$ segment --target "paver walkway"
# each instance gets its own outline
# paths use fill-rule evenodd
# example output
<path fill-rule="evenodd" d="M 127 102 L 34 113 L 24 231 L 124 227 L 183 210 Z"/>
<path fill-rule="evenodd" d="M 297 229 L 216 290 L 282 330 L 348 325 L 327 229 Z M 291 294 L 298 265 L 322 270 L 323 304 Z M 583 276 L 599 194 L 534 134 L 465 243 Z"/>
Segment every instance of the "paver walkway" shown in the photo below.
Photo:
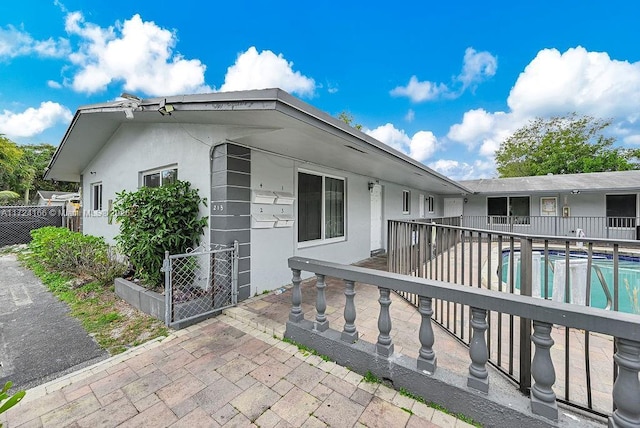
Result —
<path fill-rule="evenodd" d="M 363 426 L 372 427 L 464 427 L 470 425 L 400 394 L 384 385 L 365 382 L 361 376 L 331 362 L 326 362 L 274 337 L 284 331 L 284 325 L 277 331 L 265 332 L 229 315 L 222 315 L 174 333 L 164 340 L 156 340 L 88 368 L 30 390 L 22 403 L 0 416 L 0 420 L 8 427 L 190 427 L 322 427 L 326 426 L 341 427 Z M 242 318 L 243 308 L 239 309 L 234 315 Z"/>

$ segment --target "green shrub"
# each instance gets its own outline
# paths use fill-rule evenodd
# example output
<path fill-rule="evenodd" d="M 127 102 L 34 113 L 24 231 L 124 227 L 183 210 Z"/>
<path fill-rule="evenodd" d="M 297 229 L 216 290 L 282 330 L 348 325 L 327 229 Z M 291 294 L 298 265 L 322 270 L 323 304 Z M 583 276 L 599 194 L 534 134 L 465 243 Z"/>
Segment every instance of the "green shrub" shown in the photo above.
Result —
<path fill-rule="evenodd" d="M 199 218 L 200 203 L 206 205 L 206 200 L 200 197 L 196 189 L 191 189 L 189 182 L 177 181 L 170 185 L 153 188 L 143 187 L 133 192 L 124 191 L 116 194 L 113 209 L 114 217 L 120 225 L 120 233 L 116 238 L 122 252 L 128 256 L 136 271 L 136 275 L 147 288 L 154 288 L 162 285 L 163 281 L 161 270 L 165 251 L 174 254 L 184 253 L 188 248 L 197 246 L 204 227 L 207 225 L 207 217 Z"/>
<path fill-rule="evenodd" d="M 29 248 L 34 256 L 47 268 L 54 271 L 71 274 L 83 278 L 92 278 L 103 284 L 109 283 L 116 277 L 121 275 L 126 269 L 126 264 L 116 256 L 113 250 L 102 238 L 71 231 L 60 227 L 45 227 L 31 231 L 32 239 Z"/>
<path fill-rule="evenodd" d="M 26 391 L 18 391 L 13 395 L 9 397 L 8 392 L 12 385 L 12 382 L 7 382 L 4 386 L 0 392 L 0 414 L 5 412 L 9 409 L 14 406 L 23 399 L 26 394 Z M 0 423 L 0 428 L 2 428 L 2 423 Z"/>

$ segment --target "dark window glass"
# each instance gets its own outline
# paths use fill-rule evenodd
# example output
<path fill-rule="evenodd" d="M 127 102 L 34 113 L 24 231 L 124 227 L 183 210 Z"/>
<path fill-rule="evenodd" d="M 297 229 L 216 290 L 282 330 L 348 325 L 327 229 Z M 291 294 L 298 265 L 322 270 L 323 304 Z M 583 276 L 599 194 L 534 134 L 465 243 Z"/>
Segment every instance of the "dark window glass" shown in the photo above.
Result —
<path fill-rule="evenodd" d="M 303 173 L 299 173 L 298 178 L 298 242 L 302 242 L 321 239 L 322 213 L 322 177 L 315 175 Z"/>
<path fill-rule="evenodd" d="M 102 210 L 102 184 L 95 184 L 92 188 L 92 209 L 94 210 L 98 210 L 98 211 Z"/>
<path fill-rule="evenodd" d="M 149 175 L 144 175 L 143 180 L 143 185 L 146 187 L 159 187 L 161 184 L 160 178 L 160 174 L 158 171 L 157 173 L 147 174 Z"/>
<path fill-rule="evenodd" d="M 510 210 L 509 214 L 512 218 L 512 222 L 516 224 L 530 224 L 530 199 L 527 195 L 526 197 L 509 197 Z"/>
<path fill-rule="evenodd" d="M 403 191 L 402 209 L 403 213 L 409 213 L 410 211 L 410 192 L 408 191 Z"/>
<path fill-rule="evenodd" d="M 491 198 L 487 198 L 487 205 L 488 223 L 492 224 L 499 223 L 506 223 L 507 219 L 508 212 L 507 207 L 507 197 L 493 197 Z"/>
<path fill-rule="evenodd" d="M 325 239 L 345 236 L 344 235 L 344 180 L 326 177 L 325 180 Z"/>
<path fill-rule="evenodd" d="M 608 219 L 608 227 L 627 227 L 631 228 L 636 226 L 636 218 L 637 194 L 625 194 L 623 195 L 606 195 L 606 215 Z"/>

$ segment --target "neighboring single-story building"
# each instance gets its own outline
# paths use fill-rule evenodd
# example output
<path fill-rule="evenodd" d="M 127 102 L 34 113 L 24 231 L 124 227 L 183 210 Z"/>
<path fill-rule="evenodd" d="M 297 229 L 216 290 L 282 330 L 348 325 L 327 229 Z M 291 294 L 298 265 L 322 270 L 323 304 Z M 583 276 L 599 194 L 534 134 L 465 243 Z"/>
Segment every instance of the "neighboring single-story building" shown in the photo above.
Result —
<path fill-rule="evenodd" d="M 627 171 L 503 178 L 471 180 L 458 182 L 474 193 L 463 198 L 463 206 L 464 226 L 546 235 L 575 236 L 581 232 L 590 237 L 621 239 L 637 239 L 640 183 L 640 171 Z"/>
<path fill-rule="evenodd" d="M 52 191 L 38 190 L 37 193 L 39 206 L 64 206 L 70 201 L 78 201 L 80 197 L 79 193 L 75 192 L 66 192 Z"/>
<path fill-rule="evenodd" d="M 461 199 L 472 193 L 469 189 L 352 127 L 279 89 L 258 90 L 142 99 L 126 94 L 124 100 L 81 107 L 77 111 L 46 172 L 46 179 L 81 182 L 84 233 L 101 236 L 112 242 L 119 231 L 117 224 L 110 224 L 107 215 L 118 192 L 146 186 L 158 186 L 176 179 L 189 181 L 209 202 L 201 214 L 210 217 L 209 228 L 203 239 L 205 246 L 240 242 L 239 299 L 289 283 L 291 278 L 286 259 L 295 255 L 346 263 L 358 261 L 386 248 L 386 219 L 440 217 L 451 212 L 461 215 Z"/>

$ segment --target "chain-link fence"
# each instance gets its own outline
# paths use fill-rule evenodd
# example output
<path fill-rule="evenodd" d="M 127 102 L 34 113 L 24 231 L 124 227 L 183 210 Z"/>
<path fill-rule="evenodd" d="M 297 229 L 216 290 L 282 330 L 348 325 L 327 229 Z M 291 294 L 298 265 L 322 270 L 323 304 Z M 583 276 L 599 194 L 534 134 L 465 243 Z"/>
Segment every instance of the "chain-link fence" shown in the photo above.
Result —
<path fill-rule="evenodd" d="M 176 328 L 181 328 L 217 313 L 224 309 L 237 303 L 238 244 L 236 242 L 233 247 L 205 251 L 200 248 L 188 253 L 177 255 L 166 255 L 164 264 L 165 280 L 166 318 L 167 325 Z"/>
<path fill-rule="evenodd" d="M 0 206 L 0 247 L 7 245 L 20 244 L 31 242 L 30 230 L 48 226 L 57 226 L 59 227 L 63 225 L 63 207 L 41 206 Z"/>

